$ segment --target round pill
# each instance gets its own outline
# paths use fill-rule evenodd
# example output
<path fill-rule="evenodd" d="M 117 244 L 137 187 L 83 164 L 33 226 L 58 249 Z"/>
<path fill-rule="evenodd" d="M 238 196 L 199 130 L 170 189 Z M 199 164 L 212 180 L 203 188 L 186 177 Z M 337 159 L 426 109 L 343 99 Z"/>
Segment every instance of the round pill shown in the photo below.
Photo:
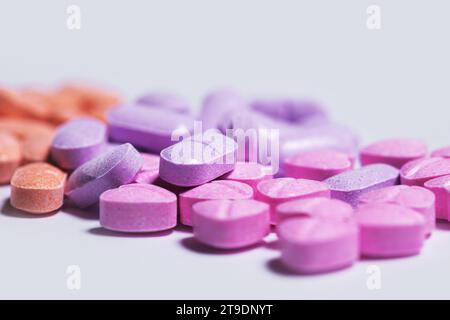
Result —
<path fill-rule="evenodd" d="M 217 180 L 206 184 L 201 185 L 181 193 L 179 195 L 180 220 L 182 224 L 192 226 L 192 206 L 199 201 L 208 200 L 236 200 L 253 199 L 253 189 L 246 184 L 235 181 L 221 180 Z"/>
<path fill-rule="evenodd" d="M 360 248 L 362 256 L 377 257 L 398 257 L 418 254 L 422 247 L 425 237 L 425 233 L 426 223 L 424 217 L 419 213 L 402 205 L 386 203 L 372 203 L 359 206 L 355 212 L 355 216 L 360 228 Z"/>
<path fill-rule="evenodd" d="M 372 190 L 394 185 L 398 184 L 398 178 L 399 174 L 397 168 L 384 164 L 372 164 L 354 170 L 341 173 L 325 180 L 331 191 L 331 198 L 339 199 L 348 203 L 354 207 L 356 207 L 358 203 L 358 198 L 364 193 Z"/>
<path fill-rule="evenodd" d="M 106 137 L 106 125 L 98 120 L 91 118 L 82 118 L 69 121 L 58 128 L 52 142 L 51 155 L 52 157 L 59 166 L 66 169 L 74 169 L 95 157 L 105 149 Z"/>
<path fill-rule="evenodd" d="M 412 186 L 398 185 L 370 191 L 364 194 L 359 197 L 359 204 L 380 203 L 392 203 L 402 205 L 412 209 L 422 214 L 426 222 L 426 234 L 430 235 L 435 226 L 435 196 L 431 191 L 419 186 Z"/>
<path fill-rule="evenodd" d="M 346 153 L 333 150 L 328 150 L 318 150 L 300 153 L 289 157 L 283 162 L 283 171 L 285 176 L 296 178 L 302 178 L 321 181 L 335 175 L 352 169 L 354 162 L 352 156 Z"/>
<path fill-rule="evenodd" d="M 286 267 L 295 272 L 309 274 L 326 272 L 344 268 L 352 265 L 359 258 L 358 237 L 358 229 L 356 223 L 329 221 L 313 218 L 291 218 L 281 222 L 276 228 L 281 250 L 281 261 Z"/>
<path fill-rule="evenodd" d="M 324 197 L 315 197 L 311 198 L 301 199 L 288 201 L 280 204 L 276 207 L 276 211 L 277 221 L 281 222 L 289 218 L 297 217 L 316 218 L 332 221 L 349 222 L 353 220 L 353 208 L 345 202 L 336 199 L 332 199 Z"/>
<path fill-rule="evenodd" d="M 6 132 L 0 132 L 0 184 L 10 183 L 9 182 L 14 172 L 20 164 L 22 159 L 21 146 L 18 140 L 13 136 Z"/>
<path fill-rule="evenodd" d="M 142 95 L 138 98 L 137 97 L 136 103 L 139 105 L 156 108 L 160 108 L 179 113 L 189 113 L 190 107 L 187 101 L 180 96 L 172 93 L 166 92 L 151 92 L 146 94 Z"/>
<path fill-rule="evenodd" d="M 234 170 L 222 177 L 223 179 L 227 180 L 231 180 L 240 182 L 245 183 L 252 187 L 255 193 L 256 191 L 256 187 L 259 182 L 273 178 L 270 168 L 267 167 L 255 162 L 244 162 L 238 161 L 235 165 Z"/>
<path fill-rule="evenodd" d="M 296 199 L 321 196 L 326 197 L 330 197 L 330 191 L 325 183 L 313 180 L 301 179 L 297 179 L 287 177 L 283 178 L 279 178 L 262 181 L 257 186 L 257 191 L 254 199 L 267 203 L 270 207 L 271 223 L 276 224 L 277 223 L 276 210 L 277 205 L 287 201 Z"/>
<path fill-rule="evenodd" d="M 249 200 L 213 200 L 197 202 L 192 207 L 193 213 L 192 218 L 194 237 L 201 242 L 214 248 L 227 249 L 235 249 L 250 246 L 262 241 L 264 237 L 268 234 L 270 229 L 269 214 L 269 208 L 267 204 L 251 199 Z"/>
<path fill-rule="evenodd" d="M 159 169 L 160 157 L 156 155 L 151 154 L 141 153 L 143 159 L 143 163 L 142 167 L 136 175 L 133 181 L 137 183 L 148 184 L 152 184 L 158 179 L 159 175 Z"/>
<path fill-rule="evenodd" d="M 400 169 L 403 165 L 409 161 L 425 157 L 427 153 L 427 146 L 422 141 L 415 139 L 405 139 L 389 139 L 376 142 L 364 147 L 360 152 L 360 161 L 362 165 L 366 165 L 376 163 L 385 163 Z"/>
<path fill-rule="evenodd" d="M 152 232 L 170 229 L 176 226 L 177 220 L 177 197 L 169 191 L 154 185 L 136 186 L 133 183 L 103 192 L 100 197 L 100 223 L 104 228 L 115 231 L 128 232 Z"/>
<path fill-rule="evenodd" d="M 439 219 L 446 220 L 450 221 L 450 213 L 449 209 L 450 199 L 450 175 L 446 175 L 440 177 L 429 180 L 425 182 L 424 187 L 433 192 L 435 196 L 435 202 L 436 218 Z"/>
<path fill-rule="evenodd" d="M 400 175 L 401 183 L 407 185 L 417 185 L 422 186 L 428 180 L 442 176 L 450 174 L 450 159 L 438 157 L 430 157 L 428 158 L 424 158 L 411 161 L 405 164 L 400 170 Z"/>
<path fill-rule="evenodd" d="M 51 212 L 60 208 L 63 204 L 64 190 L 64 186 L 66 178 L 66 174 L 57 168 L 46 163 L 38 163 L 28 164 L 17 169 L 11 179 L 11 191 L 10 202 L 13 207 L 34 214 L 42 214 Z"/>
<path fill-rule="evenodd" d="M 107 190 L 119 187 L 121 185 L 131 182 L 142 166 L 143 161 L 141 156 L 131 144 L 127 143 L 118 146 L 109 151 L 102 153 L 93 159 L 85 163 L 76 169 L 71 175 L 68 180 L 66 195 L 71 200 L 79 207 L 83 208 L 97 203 L 101 194 Z"/>
<path fill-rule="evenodd" d="M 435 157 L 450 158 L 450 146 L 448 146 L 446 147 L 440 148 L 435 150 L 432 152 L 431 153 L 431 157 Z"/>

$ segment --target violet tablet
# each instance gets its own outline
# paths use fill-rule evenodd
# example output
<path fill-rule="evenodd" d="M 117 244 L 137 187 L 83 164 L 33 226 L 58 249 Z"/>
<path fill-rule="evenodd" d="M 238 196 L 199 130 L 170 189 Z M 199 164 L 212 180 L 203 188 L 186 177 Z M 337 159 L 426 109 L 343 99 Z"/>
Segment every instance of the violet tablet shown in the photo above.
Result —
<path fill-rule="evenodd" d="M 445 147 L 434 150 L 431 154 L 431 157 L 435 157 L 450 158 L 450 146 Z"/>
<path fill-rule="evenodd" d="M 160 160 L 159 156 L 151 154 L 141 153 L 143 160 L 143 164 L 141 168 L 134 178 L 132 182 L 147 184 L 152 184 L 158 179 L 159 175 L 159 166 Z"/>
<path fill-rule="evenodd" d="M 222 177 L 222 179 L 236 181 L 240 182 L 245 183 L 252 187 L 256 193 L 256 187 L 259 182 L 273 178 L 271 171 L 271 167 L 267 167 L 255 162 L 243 162 L 239 161 L 235 163 L 235 168 L 229 173 Z"/>
<path fill-rule="evenodd" d="M 424 158 L 411 161 L 407 163 L 400 169 L 400 173 L 401 183 L 407 185 L 417 185 L 422 186 L 428 180 L 442 176 L 450 174 L 450 159 L 446 158 L 434 157 L 430 157 L 428 158 Z"/>
<path fill-rule="evenodd" d="M 446 220 L 450 221 L 450 213 L 449 209 L 450 201 L 450 175 L 446 175 L 426 181 L 424 185 L 427 189 L 433 192 L 435 196 L 435 202 L 436 218 L 439 219 Z"/>
<path fill-rule="evenodd" d="M 104 191 L 115 188 L 132 181 L 136 174 L 142 166 L 143 161 L 141 155 L 131 144 L 127 143 L 119 146 L 109 151 L 104 152 L 95 158 L 85 163 L 76 169 L 70 176 L 68 180 L 66 192 L 67 197 L 79 207 L 84 208 L 99 202 L 99 197 Z"/>
<path fill-rule="evenodd" d="M 189 113 L 190 107 L 188 102 L 180 96 L 172 93 L 166 92 L 152 92 L 143 95 L 139 97 L 135 102 L 139 105 L 155 108 L 159 108 L 178 113 Z"/>

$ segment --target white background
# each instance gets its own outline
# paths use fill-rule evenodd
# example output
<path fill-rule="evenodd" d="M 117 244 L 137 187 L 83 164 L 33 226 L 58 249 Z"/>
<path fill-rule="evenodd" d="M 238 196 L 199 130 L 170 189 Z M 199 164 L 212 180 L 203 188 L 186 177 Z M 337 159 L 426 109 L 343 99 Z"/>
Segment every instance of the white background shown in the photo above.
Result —
<path fill-rule="evenodd" d="M 327 106 L 336 120 L 357 130 L 364 143 L 387 137 L 406 136 L 422 138 L 433 148 L 449 144 L 450 92 L 449 88 L 450 60 L 449 32 L 450 28 L 449 1 L 320 1 L 212 0 L 116 1 L 96 0 L 50 1 L 0 0 L 0 84 L 20 86 L 27 85 L 53 86 L 64 80 L 87 80 L 117 88 L 128 100 L 149 89 L 169 89 L 185 95 L 195 107 L 206 92 L 217 87 L 230 86 L 240 90 L 247 96 L 285 95 L 316 98 Z M 267 246 L 230 254 L 219 254 L 197 246 L 192 242 L 190 233 L 183 229 L 151 236 L 117 236 L 101 230 L 95 214 L 75 211 L 62 212 L 50 217 L 34 218 L 19 213 L 8 206 L 9 189 L 4 187 L 0 189 L 0 201 L 4 201 L 0 216 L 0 298 L 296 298 L 450 298 L 450 226 L 441 224 L 418 257 L 389 260 L 367 260 L 359 262 L 351 269 L 320 276 L 296 276 L 284 273 L 276 261 L 278 253 L 269 242 Z M 82 14 L 82 30 L 70 32 L 66 27 L 66 9 L 69 4 L 79 4 Z M 366 28 L 366 9 L 371 3 L 380 5 L 382 12 L 382 30 L 371 31 Z M 71 264 L 80 265 L 82 277 L 81 291 L 71 291 L 66 288 L 66 267 Z M 372 264 L 378 265 L 382 272 L 382 290 L 368 290 L 366 268 Z"/>

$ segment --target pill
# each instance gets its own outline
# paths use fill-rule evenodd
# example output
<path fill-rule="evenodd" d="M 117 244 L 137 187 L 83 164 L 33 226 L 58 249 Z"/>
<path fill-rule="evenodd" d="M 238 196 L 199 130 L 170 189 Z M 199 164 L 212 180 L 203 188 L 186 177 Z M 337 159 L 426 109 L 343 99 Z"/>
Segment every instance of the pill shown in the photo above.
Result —
<path fill-rule="evenodd" d="M 435 196 L 435 202 L 436 218 L 439 219 L 446 220 L 450 221 L 449 201 L 450 185 L 450 175 L 445 175 L 429 180 L 424 183 L 425 188 L 433 192 Z"/>
<path fill-rule="evenodd" d="M 285 202 L 278 205 L 275 210 L 276 210 L 277 221 L 281 222 L 289 218 L 298 217 L 323 219 L 329 221 L 349 222 L 353 220 L 353 209 L 350 205 L 343 201 L 335 199 L 331 199 L 326 197 L 313 197 L 315 198 L 298 199 Z"/>
<path fill-rule="evenodd" d="M 106 147 L 105 145 L 107 136 L 105 124 L 93 118 L 83 118 L 79 119 L 75 119 L 65 123 L 58 128 L 52 142 L 51 155 L 54 161 L 61 167 L 65 169 L 74 169 L 86 162 L 92 159 L 102 152 Z"/>
<path fill-rule="evenodd" d="M 6 88 L 0 88 L 0 114 L 7 115 L 7 116 L 24 117 L 35 119 L 45 119 L 48 115 L 49 111 L 47 105 L 43 103 L 26 94 L 23 94 L 19 91 Z"/>
<path fill-rule="evenodd" d="M 160 160 L 159 156 L 151 154 L 141 153 L 142 158 L 143 160 L 143 164 L 141 168 L 134 178 L 134 182 L 138 183 L 147 184 L 152 184 L 158 179 L 159 175 L 159 164 Z"/>
<path fill-rule="evenodd" d="M 262 181 L 257 186 L 257 191 L 255 195 L 255 199 L 269 204 L 270 210 L 271 221 L 272 225 L 277 223 L 276 211 L 276 207 L 280 204 L 287 201 L 297 199 L 322 196 L 325 197 L 330 197 L 330 191 L 325 183 L 317 181 L 305 179 L 298 179 L 287 177 L 282 178 L 278 178 Z"/>
<path fill-rule="evenodd" d="M 386 164 L 372 164 L 354 170 L 341 173 L 325 180 L 331 191 L 331 198 L 339 199 L 348 203 L 354 207 L 356 207 L 358 203 L 358 198 L 363 194 L 369 191 L 398 184 L 398 178 L 399 174 L 398 169 Z"/>
<path fill-rule="evenodd" d="M 426 222 L 426 234 L 430 235 L 435 226 L 435 196 L 431 191 L 419 186 L 413 186 L 398 185 L 384 188 L 371 191 L 364 194 L 359 197 L 359 204 L 382 203 L 392 203 L 402 205 L 414 210 L 422 214 Z"/>
<path fill-rule="evenodd" d="M 267 204 L 251 199 L 249 200 L 212 200 L 197 202 L 192 207 L 192 219 L 194 236 L 199 242 L 215 248 L 224 249 L 236 249 L 254 245 L 262 241 L 270 231 L 269 212 L 269 208 Z"/>
<path fill-rule="evenodd" d="M 359 206 L 355 213 L 355 218 L 359 225 L 360 231 L 360 251 L 363 256 L 384 258 L 405 256 L 418 254 L 422 247 L 425 237 L 425 227 L 426 223 L 424 217 L 419 213 L 407 207 L 401 205 L 388 203 L 372 203 Z"/>
<path fill-rule="evenodd" d="M 445 146 L 447 147 L 444 147 L 437 149 L 432 152 L 431 153 L 431 157 L 437 157 L 450 158 L 450 146 Z"/>
<path fill-rule="evenodd" d="M 361 149 L 360 154 L 360 161 L 362 165 L 366 165 L 376 163 L 385 163 L 400 169 L 406 162 L 425 157 L 427 153 L 427 146 L 422 141 L 415 139 L 404 139 L 387 139 L 373 143 Z"/>
<path fill-rule="evenodd" d="M 284 160 L 283 167 L 283 171 L 285 176 L 296 178 L 302 178 L 321 181 L 335 175 L 352 169 L 354 164 L 352 156 L 346 153 L 333 150 L 324 149 L 320 150 L 308 151 L 291 156 Z"/>
<path fill-rule="evenodd" d="M 246 184 L 235 181 L 227 180 L 216 180 L 209 183 L 201 185 L 186 191 L 179 194 L 180 219 L 181 223 L 188 226 L 192 226 L 192 205 L 200 201 L 209 200 L 234 200 L 253 199 L 253 189 Z"/>
<path fill-rule="evenodd" d="M 125 143 L 109 151 L 104 152 L 77 168 L 70 176 L 68 180 L 66 194 L 69 199 L 77 206 L 83 208 L 97 203 L 101 194 L 107 190 L 119 187 L 121 185 L 131 182 L 142 166 L 143 161 L 141 156 L 135 148 L 130 143 Z"/>
<path fill-rule="evenodd" d="M 0 184 L 10 183 L 9 182 L 14 172 L 20 164 L 22 159 L 21 146 L 19 142 L 15 137 L 10 134 L 6 132 L 0 132 Z"/>
<path fill-rule="evenodd" d="M 208 182 L 225 174 L 233 170 L 235 166 L 237 145 L 235 141 L 215 130 L 211 129 L 202 134 L 198 134 L 185 139 L 161 151 L 160 156 L 160 160 L 159 175 L 161 179 L 177 186 L 196 186 Z"/>
<path fill-rule="evenodd" d="M 158 108 L 145 108 L 137 106 L 121 106 L 110 110 L 107 117 L 110 139 L 116 142 L 128 142 L 133 144 L 134 146 L 142 148 L 148 151 L 158 153 L 163 149 L 175 143 L 177 140 L 173 140 L 172 133 L 178 139 L 178 137 L 184 136 L 193 130 L 193 119 L 186 115 L 170 112 L 166 110 Z"/>
<path fill-rule="evenodd" d="M 57 168 L 49 164 L 38 162 L 36 163 L 28 164 L 17 169 L 14 173 L 11 179 L 11 189 L 10 202 L 13 207 L 34 214 L 40 214 L 49 213 L 58 209 L 62 206 L 64 195 L 64 187 L 66 178 L 66 174 Z"/>
<path fill-rule="evenodd" d="M 320 273 L 332 271 L 350 266 L 359 258 L 358 233 L 358 228 L 356 223 L 329 221 L 313 218 L 301 218 L 297 217 L 288 219 L 281 222 L 276 228 L 278 238 L 281 252 L 281 260 L 282 264 L 293 272 L 307 274 Z"/>
<path fill-rule="evenodd" d="M 411 161 L 405 164 L 400 170 L 400 179 L 402 184 L 409 185 L 417 185 L 422 186 L 428 180 L 442 176 L 450 174 L 450 159 L 437 157 L 430 157 L 428 158 L 424 158 Z"/>
<path fill-rule="evenodd" d="M 100 223 L 102 227 L 110 230 L 124 232 L 152 232 L 170 229 L 176 226 L 177 220 L 177 197 L 169 191 L 154 185 L 136 186 L 133 184 L 129 184 L 113 189 L 107 190 L 101 194 L 99 207 Z"/>
<path fill-rule="evenodd" d="M 267 167 L 255 162 L 246 162 L 238 161 L 235 165 L 234 169 L 221 178 L 223 179 L 236 181 L 240 182 L 245 183 L 252 187 L 256 193 L 256 187 L 259 182 L 265 180 L 272 179 L 273 177 L 272 171 L 270 167 Z"/>
<path fill-rule="evenodd" d="M 166 92 L 151 92 L 141 96 L 136 99 L 136 104 L 149 107 L 160 108 L 179 113 L 189 113 L 190 109 L 191 109 L 189 103 L 184 99 L 180 96 L 172 93 Z"/>

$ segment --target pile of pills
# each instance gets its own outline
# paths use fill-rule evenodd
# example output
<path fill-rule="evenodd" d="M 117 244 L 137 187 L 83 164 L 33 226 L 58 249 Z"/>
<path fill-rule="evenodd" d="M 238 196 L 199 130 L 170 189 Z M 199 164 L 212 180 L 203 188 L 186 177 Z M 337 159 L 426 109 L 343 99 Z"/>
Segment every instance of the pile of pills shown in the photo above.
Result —
<path fill-rule="evenodd" d="M 280 260 L 286 268 L 299 273 L 322 273 L 350 266 L 362 257 L 390 258 L 419 254 L 427 238 L 431 236 L 437 219 L 450 220 L 450 147 L 441 148 L 429 154 L 426 144 L 416 139 L 390 139 L 376 142 L 360 148 L 357 136 L 350 130 L 333 122 L 324 108 L 314 102 L 291 99 L 249 100 L 230 90 L 213 92 L 204 98 L 198 115 L 193 115 L 191 105 L 180 96 L 165 92 L 150 92 L 127 104 L 121 104 L 118 95 L 92 87 L 69 85 L 50 93 L 34 90 L 0 90 L 0 183 L 11 185 L 10 203 L 15 208 L 34 215 L 54 213 L 65 203 L 82 208 L 94 207 L 99 210 L 100 226 L 114 232 L 138 233 L 163 231 L 181 224 L 188 227 L 199 242 L 218 250 L 233 250 L 261 244 L 269 233 L 275 232 L 279 241 Z"/>

